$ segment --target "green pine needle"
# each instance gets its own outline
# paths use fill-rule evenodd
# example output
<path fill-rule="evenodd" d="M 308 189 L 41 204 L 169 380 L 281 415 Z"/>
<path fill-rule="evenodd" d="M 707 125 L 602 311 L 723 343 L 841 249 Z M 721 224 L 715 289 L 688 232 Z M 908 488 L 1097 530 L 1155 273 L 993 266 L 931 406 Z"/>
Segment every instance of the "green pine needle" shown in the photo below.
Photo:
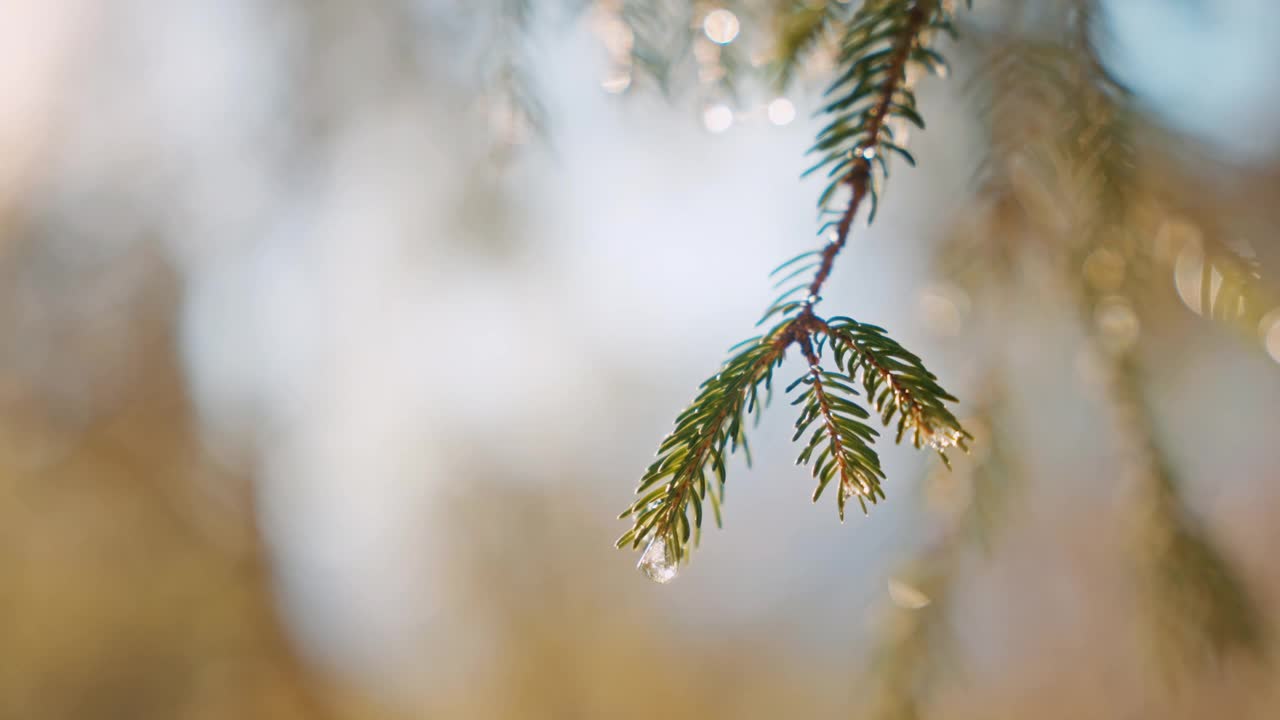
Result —
<path fill-rule="evenodd" d="M 936 30 L 954 33 L 948 4 L 938 0 L 868 0 L 851 14 L 830 2 L 804 9 L 793 5 L 788 33 L 782 37 L 783 71 L 828 30 L 840 35 L 839 69 L 823 111 L 830 117 L 811 150 L 823 157 L 809 172 L 825 169 L 829 180 L 818 201 L 823 233 L 833 237 L 823 248 L 799 254 L 774 270 L 774 290 L 779 293 L 757 324 L 776 323 L 768 333 L 737 345 L 720 372 L 705 382 L 691 405 L 677 417 L 675 430 L 660 444 L 657 460 L 644 473 L 631 506 L 620 516 L 633 524 L 617 541 L 618 547 L 646 548 L 640 567 L 656 581 L 668 582 L 698 539 L 708 501 L 719 525 L 726 477 L 726 455 L 741 445 L 745 454 L 747 416 L 758 416 L 767 401 L 772 377 L 790 346 L 798 345 L 810 369 L 788 391 L 804 386 L 792 403 L 801 407 L 793 440 L 805 440 L 797 464 L 809 464 L 817 481 L 815 502 L 829 484 L 837 484 L 837 506 L 842 520 L 847 500 L 856 497 L 863 511 L 886 496 L 881 483 L 885 476 L 873 445 L 878 433 L 869 422 L 873 413 L 887 428 L 896 421 L 896 443 L 908 438 L 916 448 L 931 446 L 946 460 L 945 450 L 971 438 L 946 405 L 956 401 L 916 357 L 878 328 L 842 316 L 827 322 L 815 314 L 815 305 L 864 199 L 870 201 L 869 220 L 874 218 L 882 182 L 888 179 L 888 156 L 895 155 L 914 167 L 916 159 L 895 136 L 891 123 L 900 121 L 924 128 L 906 73 L 914 65 L 942 75 L 946 62 L 927 42 Z M 839 372 L 822 369 L 820 360 L 829 351 Z M 845 186 L 852 192 L 839 208 L 836 201 Z"/>

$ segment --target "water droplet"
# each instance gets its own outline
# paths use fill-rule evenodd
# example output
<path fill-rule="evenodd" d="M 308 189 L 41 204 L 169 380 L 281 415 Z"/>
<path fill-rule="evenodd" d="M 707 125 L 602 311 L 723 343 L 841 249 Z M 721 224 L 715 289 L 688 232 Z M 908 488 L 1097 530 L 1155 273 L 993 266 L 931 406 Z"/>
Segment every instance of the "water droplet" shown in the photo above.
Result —
<path fill-rule="evenodd" d="M 814 305 L 821 300 L 820 296 L 810 294 L 805 298 L 804 304 L 810 306 Z"/>
<path fill-rule="evenodd" d="M 665 584 L 676 578 L 678 567 L 674 558 L 668 552 L 665 536 L 659 535 L 648 544 L 637 566 L 648 578 L 660 584 Z"/>
<path fill-rule="evenodd" d="M 935 450 L 942 451 L 958 445 L 963 436 L 960 431 L 950 430 L 940 431 L 930 427 L 920 427 L 917 430 L 925 444 Z"/>
<path fill-rule="evenodd" d="M 861 149 L 860 153 L 861 157 L 868 161 L 874 159 L 877 154 L 877 150 L 875 146 L 870 146 L 870 145 Z"/>
<path fill-rule="evenodd" d="M 859 486 L 855 486 L 852 482 L 841 482 L 839 490 L 842 501 L 847 501 L 856 497 L 870 497 L 869 489 L 863 481 L 859 481 Z"/>

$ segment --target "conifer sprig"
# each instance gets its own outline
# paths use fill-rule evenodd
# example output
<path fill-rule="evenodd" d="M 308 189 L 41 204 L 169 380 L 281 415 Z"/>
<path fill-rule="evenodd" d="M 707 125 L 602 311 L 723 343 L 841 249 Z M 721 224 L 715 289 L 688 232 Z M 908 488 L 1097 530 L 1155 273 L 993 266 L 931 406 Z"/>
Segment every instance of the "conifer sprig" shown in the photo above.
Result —
<path fill-rule="evenodd" d="M 812 464 L 812 472 L 818 482 L 812 501 L 817 502 L 825 488 L 838 476 L 837 504 L 839 515 L 843 521 L 846 501 L 855 496 L 865 514 L 867 501 L 874 503 L 885 496 L 880 481 L 885 477 L 877 454 L 871 446 L 878 432 L 864 421 L 870 417 L 869 412 L 852 399 L 860 394 L 851 386 L 856 382 L 848 375 L 824 371 L 809 335 L 801 338 L 802 351 L 810 364 L 810 371 L 794 384 L 803 384 L 808 387 L 791 404 L 804 404 L 792 441 L 798 440 L 811 426 L 816 425 L 796 464 Z"/>
<path fill-rule="evenodd" d="M 908 437 L 915 448 L 929 446 L 936 450 L 946 463 L 945 449 L 959 446 L 963 451 L 970 436 L 945 403 L 958 401 L 937 383 L 937 377 L 925 367 L 922 360 L 891 338 L 883 328 L 844 317 L 831 319 L 823 329 L 830 338 L 836 365 L 851 376 L 859 373 L 869 401 L 887 428 L 897 416 L 895 443 Z"/>
<path fill-rule="evenodd" d="M 740 444 L 749 456 L 745 431 L 749 416 L 761 412 L 771 388 L 772 377 L 794 335 L 794 320 L 779 323 L 765 336 L 746 341 L 745 348 L 729 359 L 718 373 L 704 382 L 692 404 L 676 418 L 675 428 L 660 445 L 657 458 L 644 475 L 637 490 L 639 497 L 619 518 L 633 518 L 635 524 L 616 542 L 619 547 L 629 544 L 635 547 L 654 538 L 661 541 L 676 563 L 683 560 L 693 529 L 700 528 L 703 516 L 703 501 L 709 499 L 718 525 L 726 471 L 726 446 L 731 454 Z M 690 505 L 694 512 L 693 523 L 689 517 Z M 708 468 L 715 477 L 709 483 Z"/>
<path fill-rule="evenodd" d="M 765 405 L 773 374 L 792 345 L 798 346 L 810 369 L 786 391 L 804 386 L 792 404 L 801 406 L 794 440 L 808 435 L 798 463 L 809 464 L 818 483 L 814 501 L 831 482 L 838 481 L 837 505 L 842 520 L 847 499 L 857 498 L 863 510 L 885 496 L 881 483 L 885 476 L 872 443 L 879 434 L 867 421 L 873 410 L 887 427 L 897 418 L 897 442 L 909 436 L 916 447 L 930 446 L 942 453 L 970 438 L 946 405 L 957 400 L 944 390 L 918 357 L 890 338 L 883 329 L 841 316 L 827 322 L 814 311 L 865 198 L 877 203 L 879 183 L 888 176 L 887 153 L 895 153 L 914 165 L 914 158 L 895 138 L 889 122 L 901 118 L 923 127 L 906 75 L 913 63 L 938 72 L 946 63 L 926 42 L 936 29 L 951 31 L 951 12 L 942 0 L 868 0 L 845 22 L 840 74 L 828 93 L 835 98 L 822 110 L 833 118 L 819 134 L 814 150 L 827 155 L 820 164 L 833 179 L 818 201 L 822 214 L 839 216 L 819 229 L 820 234 L 835 230 L 825 247 L 798 255 L 777 268 L 775 290 L 784 288 L 758 323 L 777 322 L 766 335 L 742 343 L 718 374 L 706 381 L 691 406 L 677 417 L 675 428 L 659 447 L 658 457 L 641 479 L 634 502 L 620 517 L 632 520 L 632 527 L 618 539 L 617 546 L 646 547 L 639 567 L 659 583 L 670 580 L 698 538 L 705 500 L 710 502 L 719 525 L 727 454 L 746 442 L 745 423 Z M 848 186 L 848 200 L 839 211 L 830 210 L 837 189 Z M 830 348 L 838 373 L 822 368 L 822 353 Z M 867 398 L 858 403 L 858 383 Z"/>
<path fill-rule="evenodd" d="M 895 136 L 891 121 L 910 123 L 921 129 L 925 126 L 906 73 L 913 63 L 939 75 L 946 75 L 946 61 L 927 41 L 938 29 L 954 35 L 951 10 L 942 0 L 870 0 L 855 13 L 845 30 L 838 62 L 842 72 L 826 91 L 827 103 L 820 111 L 830 117 L 809 152 L 822 157 L 805 175 L 826 168 L 828 181 L 818 203 L 825 216 L 838 218 L 823 226 L 819 233 L 834 225 L 837 232 L 828 250 L 831 260 L 842 249 L 864 198 L 870 197 L 871 207 L 867 221 L 874 220 L 879 198 L 879 185 L 889 174 L 888 155 L 892 152 L 914 167 L 915 158 Z M 838 204 L 839 190 L 846 185 L 852 193 L 847 203 Z M 826 272 L 830 271 L 830 260 L 824 257 Z"/>

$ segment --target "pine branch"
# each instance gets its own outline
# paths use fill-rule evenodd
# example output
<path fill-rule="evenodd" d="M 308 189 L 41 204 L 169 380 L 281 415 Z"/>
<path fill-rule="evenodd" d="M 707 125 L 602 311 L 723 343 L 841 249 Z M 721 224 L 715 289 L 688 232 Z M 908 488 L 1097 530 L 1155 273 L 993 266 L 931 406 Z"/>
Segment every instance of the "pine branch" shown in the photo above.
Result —
<path fill-rule="evenodd" d="M 658 459 L 648 468 L 637 490 L 639 497 L 619 518 L 634 518 L 634 526 L 619 538 L 616 546 L 650 544 L 644 555 L 656 563 L 644 566 L 652 578 L 661 581 L 669 563 L 680 563 L 686 556 L 693 528 L 701 528 L 704 500 L 710 499 L 718 526 L 726 471 L 726 445 L 732 453 L 740 443 L 748 453 L 745 430 L 748 416 L 761 411 L 765 400 L 760 394 L 761 386 L 768 392 L 773 374 L 794 334 L 794 322 L 789 320 L 780 324 L 765 336 L 748 341 L 744 350 L 729 359 L 717 374 L 703 383 L 700 392 L 688 409 L 677 417 L 675 428 L 661 444 Z M 716 492 L 712 492 L 707 475 L 708 466 L 713 472 Z M 694 512 L 693 524 L 689 518 L 690 504 Z"/>
<path fill-rule="evenodd" d="M 620 516 L 634 522 L 617 546 L 646 547 L 639 566 L 649 577 L 662 583 L 671 580 L 697 539 L 703 516 L 702 501 L 710 499 L 719 524 L 725 477 L 725 447 L 746 446 L 745 416 L 761 411 L 772 376 L 790 346 L 798 345 L 810 368 L 807 374 L 787 389 L 806 386 L 793 403 L 802 406 L 795 440 L 813 428 L 798 462 L 810 463 L 818 483 L 814 501 L 833 480 L 839 477 L 838 507 L 842 520 L 847 499 L 855 496 L 863 508 L 885 497 L 879 458 L 871 446 L 878 433 L 864 421 L 871 414 L 855 400 L 858 373 L 869 403 L 887 427 L 898 416 L 897 442 L 910 432 L 915 447 L 963 447 L 968 435 L 945 405 L 957 400 L 941 388 L 919 359 L 889 337 L 883 329 L 842 317 L 829 322 L 816 315 L 815 308 L 864 198 L 870 196 L 874 214 L 877 195 L 876 182 L 887 176 L 886 152 L 896 152 L 914 164 L 914 158 L 895 141 L 888 121 L 904 118 L 924 127 L 905 79 L 909 65 L 920 64 L 936 71 L 946 64 L 925 42 L 932 30 L 951 30 L 950 13 L 940 0 L 869 0 L 848 20 L 841 60 L 847 66 L 831 88 L 839 97 L 823 110 L 836 118 L 819 134 L 815 150 L 826 151 L 834 180 L 818 204 L 825 211 L 837 186 L 849 186 L 850 198 L 837 219 L 820 230 L 836 225 L 834 239 L 821 249 L 803 253 L 774 270 L 776 290 L 794 282 L 775 299 L 758 323 L 778 322 L 765 336 L 748 341 L 703 388 L 691 406 L 676 419 L 676 428 L 659 447 L 658 458 L 643 476 L 631 507 Z M 839 373 L 823 370 L 820 357 L 829 342 Z M 709 487 L 708 468 L 715 474 L 716 488 Z"/>
<path fill-rule="evenodd" d="M 914 167 L 916 159 L 895 141 L 887 120 L 899 117 L 923 129 L 924 123 L 916 108 L 915 96 L 906 83 L 907 64 L 912 61 L 928 63 L 935 71 L 945 67 L 945 62 L 922 43 L 922 32 L 935 27 L 952 30 L 950 16 L 936 0 L 921 0 L 913 2 L 869 2 L 862 7 L 848 26 L 839 60 L 848 67 L 826 92 L 832 98 L 822 110 L 834 118 L 819 132 L 811 153 L 823 153 L 823 159 L 807 171 L 806 175 L 830 166 L 826 173 L 831 180 L 819 198 L 819 208 L 825 215 L 832 212 L 830 205 L 841 187 L 848 186 L 851 195 L 838 218 L 833 239 L 822 251 L 822 260 L 809 291 L 816 297 L 830 272 L 836 257 L 845 246 L 854 220 L 866 196 L 871 198 L 869 221 L 873 220 L 879 196 L 874 168 L 878 166 L 881 176 L 888 178 L 887 150 L 897 153 Z M 822 234 L 833 222 L 819 230 Z"/>
<path fill-rule="evenodd" d="M 938 384 L 936 376 L 925 368 L 921 360 L 888 336 L 883 328 L 858 322 L 845 317 L 831 319 L 824 329 L 830 338 L 837 366 L 851 375 L 860 373 L 867 396 L 887 428 L 897 415 L 896 443 L 909 434 L 914 448 L 928 446 L 936 450 L 946 463 L 945 449 L 958 446 L 964 451 L 966 441 L 971 438 L 945 404 L 958 401 Z"/>
<path fill-rule="evenodd" d="M 867 512 L 866 502 L 886 497 L 879 481 L 885 477 L 877 453 L 870 447 L 878 432 L 862 421 L 871 416 L 865 409 L 850 399 L 859 394 L 851 385 L 856 381 L 846 375 L 824 371 L 809 336 L 801 339 L 802 350 L 810 365 L 810 372 L 796 382 L 809 386 L 793 403 L 804 405 L 792 441 L 799 439 L 816 420 L 817 425 L 796 463 L 807 465 L 817 452 L 813 465 L 813 475 L 819 481 L 812 498 L 815 503 L 834 477 L 839 477 L 837 501 L 839 516 L 843 522 L 846 500 L 856 496 L 863 512 Z"/>

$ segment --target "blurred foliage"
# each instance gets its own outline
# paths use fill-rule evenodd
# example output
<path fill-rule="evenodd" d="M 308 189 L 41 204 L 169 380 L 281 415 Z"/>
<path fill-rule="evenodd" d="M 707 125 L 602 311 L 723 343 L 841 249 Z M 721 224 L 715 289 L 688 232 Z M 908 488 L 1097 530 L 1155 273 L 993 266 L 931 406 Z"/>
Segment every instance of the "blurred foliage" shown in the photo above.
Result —
<path fill-rule="evenodd" d="M 117 310 L 129 319 L 105 337 L 96 327 L 103 321 L 91 308 L 104 284 L 103 267 L 65 268 L 48 245 L 9 225 L 10 250 L 2 268 L 7 280 L 0 288 L 0 331 L 10 342 L 0 368 L 0 656 L 0 718 L 321 718 L 329 716 L 314 680 L 299 662 L 272 601 L 272 572 L 253 521 L 247 479 L 223 474 L 201 453 L 172 348 L 172 318 L 159 309 L 172 304 L 175 292 L 172 275 L 146 251 L 130 254 L 124 266 L 147 269 L 148 280 Z M 65 371 L 91 377 L 72 396 L 61 396 L 51 366 L 23 366 L 32 353 L 57 358 Z M 38 328 L 25 323 L 25 313 L 46 310 Z M 200 488 L 219 486 L 213 495 Z"/>
<path fill-rule="evenodd" d="M 1004 49 L 988 72 L 993 93 L 1014 96 L 992 101 L 994 108 L 1017 107 L 1019 97 L 1037 97 L 1050 117 L 1039 134 L 1021 134 L 1021 142 L 1009 143 L 993 112 L 987 116 L 993 144 L 985 180 L 990 193 L 1016 184 L 998 171 L 1022 160 L 1033 181 L 1059 200 L 1050 211 L 1023 204 L 1024 223 L 1031 231 L 1049 239 L 1051 244 L 1021 248 L 1022 252 L 1041 253 L 1059 270 L 1064 293 L 1077 307 L 1094 344 L 1092 357 L 1102 368 L 1105 395 L 1116 411 L 1117 428 L 1130 452 L 1139 491 L 1135 499 L 1152 518 L 1150 533 L 1134 546 L 1139 566 L 1151 565 L 1159 569 L 1138 574 L 1152 584 L 1145 592 L 1156 617 L 1147 629 L 1160 640 L 1164 656 L 1181 655 L 1184 660 L 1205 657 L 1204 648 L 1227 652 L 1238 649 L 1260 652 L 1267 630 L 1228 558 L 1186 512 L 1168 460 L 1156 438 L 1159 431 L 1145 401 L 1146 383 L 1138 355 L 1142 327 L 1154 324 L 1146 311 L 1153 281 L 1166 284 L 1135 216 L 1149 197 L 1139 174 L 1142 161 L 1135 139 L 1136 112 L 1127 91 L 1114 82 L 1104 69 L 1095 38 L 1100 34 L 1092 2 L 1063 3 L 1054 26 L 1066 29 L 1059 44 L 1049 49 L 1028 45 L 1024 57 L 1009 61 L 1018 52 Z M 1202 287 L 1202 308 L 1244 300 L 1246 285 L 1222 282 L 1213 298 L 1207 278 Z M 984 281 L 1009 279 L 1004 272 Z M 1225 255 L 1220 262 L 1245 262 Z M 1207 312 L 1206 316 L 1220 318 L 1228 314 Z M 1037 68 L 1029 75 L 1022 66 Z"/>
<path fill-rule="evenodd" d="M 928 472 L 920 499 L 925 510 L 895 539 L 885 612 L 874 612 L 869 642 L 819 651 L 797 639 L 818 600 L 797 590 L 786 601 L 743 618 L 719 617 L 727 594 L 743 588 L 699 588 L 700 594 L 649 588 L 608 549 L 604 507 L 619 496 L 603 481 L 599 459 L 578 446 L 545 449 L 545 465 L 512 471 L 489 434 L 457 443 L 456 492 L 434 518 L 448 543 L 447 568 L 432 571 L 445 597 L 439 621 L 458 636 L 423 628 L 415 700 L 385 698 L 311 662 L 276 594 L 283 574 L 260 526 L 260 465 L 215 463 L 201 441 L 175 311 L 188 291 L 176 261 L 183 203 L 200 204 L 185 175 L 163 175 L 141 160 L 171 154 L 115 155 L 82 193 L 69 193 L 60 181 L 77 128 L 55 113 L 37 123 L 36 160 L 15 186 L 0 185 L 0 718 L 1270 718 L 1280 700 L 1275 666 L 1265 662 L 1280 593 L 1271 558 L 1274 466 L 1199 473 L 1187 457 L 1235 453 L 1245 441 L 1274 456 L 1272 429 L 1238 413 L 1239 388 L 1264 394 L 1276 384 L 1253 364 L 1171 372 L 1211 351 L 1216 358 L 1258 355 L 1259 328 L 1277 307 L 1276 170 L 1250 171 L 1166 129 L 1111 78 L 1098 47 L 1106 24 L 1068 0 L 990 3 L 981 21 L 959 21 L 956 74 L 970 73 L 972 109 L 986 131 L 971 198 L 957 205 L 946 236 L 930 247 L 937 273 L 964 300 L 960 332 L 942 350 L 960 355 L 971 379 L 956 417 L 918 357 L 863 322 L 828 320 L 812 351 L 840 352 L 835 369 L 811 367 L 796 387 L 809 452 L 821 482 L 879 477 L 880 459 L 835 439 L 870 438 L 872 410 L 928 443 L 929 424 L 892 399 L 894 381 L 858 351 L 866 341 L 936 400 L 926 409 L 938 427 L 974 434 L 973 454 L 956 458 L 953 473 Z M 407 3 L 295 2 L 272 5 L 283 37 L 301 37 L 280 80 L 291 102 L 271 121 L 284 127 L 280 162 L 289 192 L 324 165 L 346 131 L 394 108 L 451 140 L 472 161 L 458 225 L 482 226 L 504 252 L 519 223 L 505 222 L 513 197 L 490 165 L 506 170 L 543 106 L 519 38 L 537 30 L 537 2 L 476 3 L 425 17 Z M 634 35 L 635 65 L 675 95 L 696 86 L 704 99 L 749 89 L 754 68 L 765 82 L 830 77 L 850 43 L 841 26 L 859 6 L 827 1 L 726 3 L 742 21 L 742 40 L 710 51 L 699 21 L 717 3 L 598 2 L 595 10 L 622 15 Z M 686 420 L 728 409 L 738 423 L 692 423 L 695 455 L 680 458 L 679 484 L 660 458 L 655 474 L 687 499 L 717 504 L 727 448 L 744 441 L 746 426 L 780 357 L 768 342 L 812 305 L 790 288 L 776 305 L 779 325 L 712 380 Z M 837 164 L 868 135 L 853 77 L 828 102 L 848 102 L 826 135 Z M 850 628 L 868 609 L 841 586 L 822 587 Z M 574 413 L 590 402 L 642 408 L 644 392 L 575 399 Z M 831 555 L 794 560 L 823 566 L 822 576 L 854 573 Z M 1206 414 L 1190 439 L 1167 408 Z M 1253 471 L 1235 506 L 1214 491 Z M 930 108 L 923 90 L 898 110 L 901 120 Z M 1200 406 L 1168 378 L 1196 376 Z M 399 571 L 414 573 L 417 548 L 407 547 Z M 1087 428 L 1060 420 L 1072 411 L 1090 414 Z M 812 456 L 829 448 L 848 468 Z M 499 252 L 458 243 L 490 262 Z M 1071 465 L 1043 448 L 1068 447 Z M 280 190 L 267 203 L 287 205 L 292 195 Z"/>

